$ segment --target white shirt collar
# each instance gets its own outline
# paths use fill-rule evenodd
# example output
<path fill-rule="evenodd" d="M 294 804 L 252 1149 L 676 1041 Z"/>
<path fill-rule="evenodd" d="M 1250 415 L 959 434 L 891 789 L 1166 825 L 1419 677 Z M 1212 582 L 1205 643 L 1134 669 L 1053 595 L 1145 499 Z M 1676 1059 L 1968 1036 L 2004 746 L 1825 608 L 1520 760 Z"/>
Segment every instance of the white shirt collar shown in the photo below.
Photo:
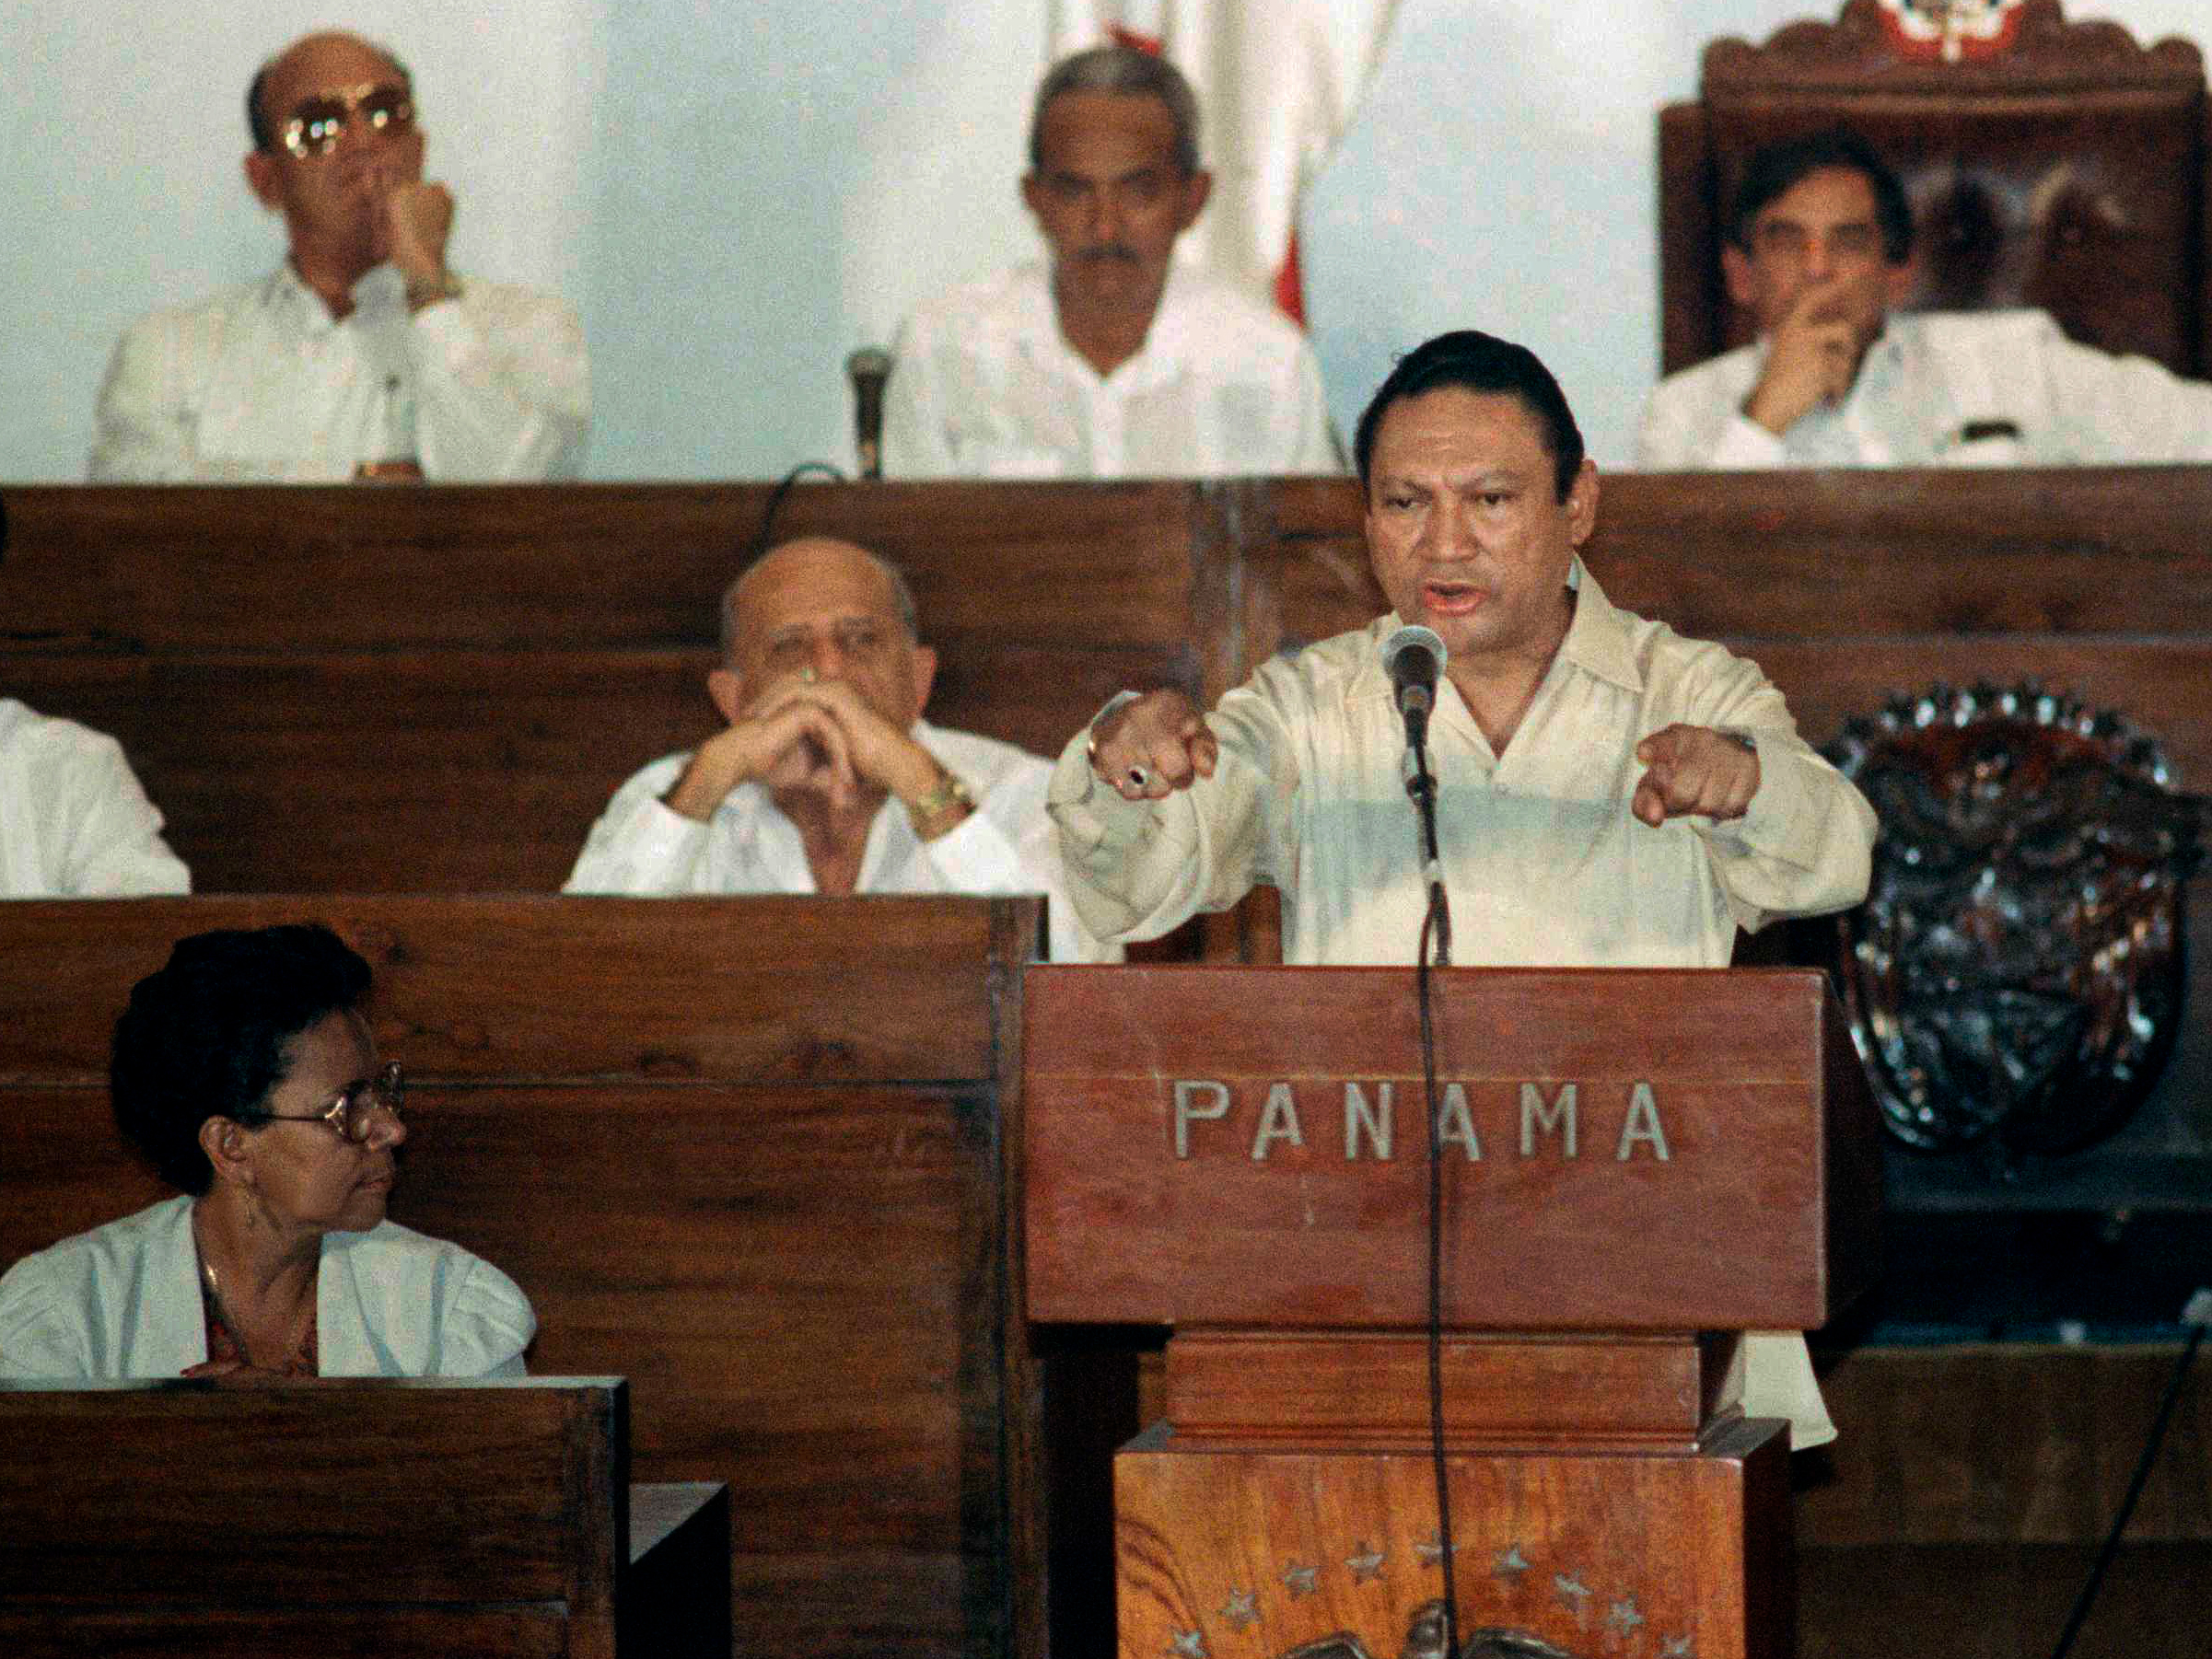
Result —
<path fill-rule="evenodd" d="M 327 332 L 342 326 L 322 299 L 304 280 L 287 257 L 272 275 L 265 288 L 266 303 L 302 334 Z M 351 291 L 355 308 L 351 317 L 381 316 L 393 311 L 405 312 L 405 283 L 394 266 L 387 262 L 372 268 L 358 280 Z"/>
<path fill-rule="evenodd" d="M 1178 302 L 1189 281 L 1180 261 L 1171 261 L 1159 301 L 1138 352 L 1103 377 L 1068 342 L 1061 331 L 1049 261 L 1035 268 L 1040 279 L 1028 285 L 1019 311 L 1019 340 L 1034 362 L 1055 365 L 1094 385 L 1102 385 L 1117 392 L 1146 391 L 1172 383 L 1183 374 L 1186 363 L 1205 343 L 1193 338 L 1184 319 L 1187 307 Z"/>

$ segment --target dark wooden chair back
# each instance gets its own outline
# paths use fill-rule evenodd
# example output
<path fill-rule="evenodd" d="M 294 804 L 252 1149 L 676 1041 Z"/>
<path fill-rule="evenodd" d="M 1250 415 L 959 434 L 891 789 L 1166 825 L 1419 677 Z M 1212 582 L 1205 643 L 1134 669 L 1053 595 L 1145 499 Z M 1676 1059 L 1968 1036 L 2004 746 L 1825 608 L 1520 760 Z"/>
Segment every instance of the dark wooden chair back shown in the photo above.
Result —
<path fill-rule="evenodd" d="M 2143 49 L 2120 24 L 2066 21 L 2056 0 L 2032 0 L 2000 14 L 1991 39 L 1953 38 L 1950 55 L 1939 23 L 1920 41 L 1878 0 L 1848 0 L 1835 21 L 1790 24 L 1762 45 L 1724 38 L 1706 49 L 1699 100 L 1665 108 L 1659 122 L 1662 370 L 1671 374 L 1752 339 L 1752 319 L 1729 300 L 1720 269 L 1727 217 L 1751 153 L 1765 144 L 1841 123 L 1857 132 L 1896 168 L 1915 207 L 1921 273 L 1905 309 L 2046 308 L 2073 338 L 2108 351 L 2141 353 L 2192 376 L 2212 370 L 2212 307 L 2206 255 L 2207 110 L 2203 56 L 2194 43 L 2172 38 Z"/>

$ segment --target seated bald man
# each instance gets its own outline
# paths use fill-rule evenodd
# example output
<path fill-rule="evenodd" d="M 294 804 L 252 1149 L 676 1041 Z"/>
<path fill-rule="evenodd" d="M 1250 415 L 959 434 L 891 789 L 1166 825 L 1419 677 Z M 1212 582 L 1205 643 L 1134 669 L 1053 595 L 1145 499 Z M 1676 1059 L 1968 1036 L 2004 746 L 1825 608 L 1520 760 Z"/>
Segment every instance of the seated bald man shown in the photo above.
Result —
<path fill-rule="evenodd" d="M 577 475 L 590 405 L 585 342 L 575 310 L 553 296 L 456 273 L 447 258 L 457 211 L 450 191 L 424 178 L 425 141 L 410 73 L 388 50 L 349 34 L 323 31 L 300 39 L 262 67 L 248 89 L 246 179 L 256 199 L 285 221 L 288 255 L 274 274 L 198 303 L 157 312 L 132 326 L 116 347 L 99 396 L 88 477 L 94 481 L 341 481 L 358 477 L 528 482 Z"/>
<path fill-rule="evenodd" d="M 707 677 L 708 695 L 728 724 L 693 750 L 653 761 L 622 785 L 594 828 L 564 890 L 582 894 L 1046 894 L 1052 957 L 1074 961 L 1118 959 L 1078 925 L 1062 883 L 1056 843 L 1043 804 L 1050 763 L 1010 745 L 922 722 L 937 666 L 936 653 L 919 641 L 915 605 L 903 577 L 887 562 L 851 543 L 816 537 L 785 543 L 762 556 L 728 586 L 722 606 L 724 663 Z"/>

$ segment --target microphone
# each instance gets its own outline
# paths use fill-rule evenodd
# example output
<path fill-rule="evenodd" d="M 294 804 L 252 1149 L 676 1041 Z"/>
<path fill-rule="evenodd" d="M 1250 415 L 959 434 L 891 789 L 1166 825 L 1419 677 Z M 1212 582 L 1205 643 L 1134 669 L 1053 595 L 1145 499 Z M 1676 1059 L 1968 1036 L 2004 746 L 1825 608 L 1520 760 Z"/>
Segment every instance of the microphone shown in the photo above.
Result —
<path fill-rule="evenodd" d="M 853 351 L 845 360 L 845 369 L 854 389 L 856 450 L 860 478 L 878 481 L 881 476 L 880 452 L 884 388 L 893 366 L 891 354 L 878 347 L 865 346 Z"/>
<path fill-rule="evenodd" d="M 1437 965 L 1449 965 L 1450 958 L 1450 918 L 1440 858 L 1436 816 L 1437 786 L 1426 755 L 1426 725 L 1448 654 L 1444 642 L 1434 631 L 1420 625 L 1403 625 L 1392 633 L 1382 646 L 1382 657 L 1407 734 L 1406 788 L 1418 814 L 1424 859 L 1424 878 L 1429 892 L 1427 917 L 1423 929 L 1424 947 L 1415 957 L 1425 972 L 1427 963 L 1426 946 L 1433 933 Z"/>
<path fill-rule="evenodd" d="M 1382 646 L 1382 662 L 1392 682 L 1396 703 L 1406 725 L 1409 745 L 1417 749 L 1425 743 L 1427 717 L 1434 705 L 1436 684 L 1442 673 L 1448 655 L 1443 640 L 1433 631 L 1421 625 L 1404 625 L 1393 632 Z"/>

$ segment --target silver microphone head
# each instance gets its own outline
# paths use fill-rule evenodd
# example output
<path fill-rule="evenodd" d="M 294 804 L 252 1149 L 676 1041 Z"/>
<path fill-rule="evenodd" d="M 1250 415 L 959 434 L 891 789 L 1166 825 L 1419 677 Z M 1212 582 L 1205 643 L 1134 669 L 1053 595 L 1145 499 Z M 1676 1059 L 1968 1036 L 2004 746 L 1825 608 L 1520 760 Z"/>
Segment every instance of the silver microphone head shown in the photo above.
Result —
<path fill-rule="evenodd" d="M 1381 651 L 1383 664 L 1393 683 L 1402 687 L 1411 684 L 1431 687 L 1442 675 L 1449 656 L 1444 642 L 1434 631 L 1421 624 L 1402 625 L 1385 641 Z"/>

